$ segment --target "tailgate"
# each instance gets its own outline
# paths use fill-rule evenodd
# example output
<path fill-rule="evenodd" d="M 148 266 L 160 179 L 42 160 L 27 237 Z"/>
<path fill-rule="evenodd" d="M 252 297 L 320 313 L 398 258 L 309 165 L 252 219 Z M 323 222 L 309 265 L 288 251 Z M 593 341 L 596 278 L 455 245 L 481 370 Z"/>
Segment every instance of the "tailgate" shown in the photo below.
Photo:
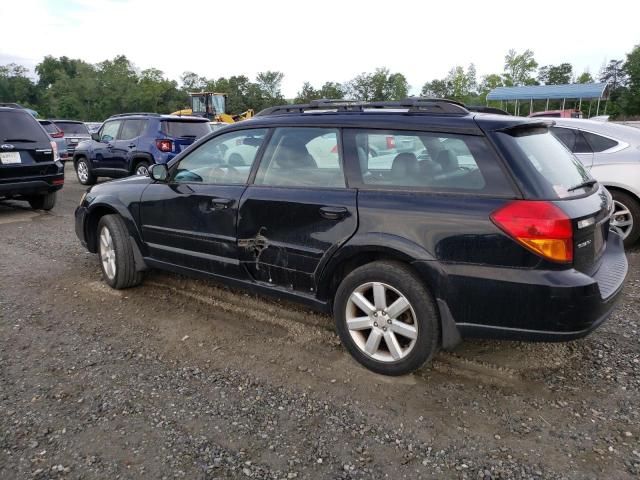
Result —
<path fill-rule="evenodd" d="M 53 159 L 53 153 L 51 147 L 45 148 L 35 148 L 16 148 L 9 150 L 4 148 L 0 153 L 0 179 L 5 180 L 28 177 L 47 175 L 52 175 L 58 173 L 58 168 Z"/>
<path fill-rule="evenodd" d="M 597 271 L 605 251 L 609 234 L 609 224 L 612 206 L 611 196 L 604 187 L 600 186 L 593 194 L 579 198 L 574 198 L 555 201 L 554 203 L 564 211 L 572 220 L 574 232 L 574 268 L 588 275 L 592 275 Z"/>

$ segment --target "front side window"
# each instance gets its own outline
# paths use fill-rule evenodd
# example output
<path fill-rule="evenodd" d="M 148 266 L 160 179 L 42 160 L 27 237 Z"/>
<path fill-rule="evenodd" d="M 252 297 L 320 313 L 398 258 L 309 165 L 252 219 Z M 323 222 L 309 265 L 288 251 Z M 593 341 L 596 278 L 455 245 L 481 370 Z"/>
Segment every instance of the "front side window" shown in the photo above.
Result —
<path fill-rule="evenodd" d="M 457 191 L 475 193 L 492 193 L 509 195 L 513 193 L 495 155 L 482 137 L 427 132 L 364 130 L 354 130 L 347 133 L 352 150 L 355 146 L 358 167 L 357 173 L 363 186 L 386 188 L 402 188 L 432 191 Z"/>
<path fill-rule="evenodd" d="M 116 139 L 120 126 L 122 122 L 119 120 L 107 122 L 103 125 L 100 135 L 100 142 L 110 142 Z"/>
<path fill-rule="evenodd" d="M 256 176 L 255 185 L 262 185 L 292 187 L 303 187 L 338 188 L 345 187 L 345 180 L 339 153 L 338 142 L 339 134 L 337 129 L 320 128 L 292 127 L 276 129 L 268 145 Z"/>
<path fill-rule="evenodd" d="M 267 133 L 267 129 L 249 129 L 220 135 L 209 140 L 184 157 L 178 164 L 173 176 L 174 182 L 217 184 L 242 184 L 246 183 L 259 149 Z"/>
<path fill-rule="evenodd" d="M 126 140 L 133 139 L 139 136 L 143 129 L 146 121 L 143 119 L 131 119 L 129 120 L 125 120 L 121 131 L 119 137 L 120 140 Z"/>

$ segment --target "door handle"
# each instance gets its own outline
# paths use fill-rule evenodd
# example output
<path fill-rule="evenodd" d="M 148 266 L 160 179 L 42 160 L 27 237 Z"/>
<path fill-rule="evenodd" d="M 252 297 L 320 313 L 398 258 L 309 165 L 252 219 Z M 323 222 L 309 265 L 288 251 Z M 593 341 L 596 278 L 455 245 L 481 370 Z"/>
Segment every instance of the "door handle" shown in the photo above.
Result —
<path fill-rule="evenodd" d="M 228 208 L 233 204 L 233 200 L 232 199 L 224 198 L 215 198 L 211 200 L 211 206 L 213 210 L 223 210 Z"/>
<path fill-rule="evenodd" d="M 134 143 L 130 144 L 127 146 L 130 148 L 135 148 L 136 146 L 136 144 Z"/>
<path fill-rule="evenodd" d="M 345 207 L 334 207 L 327 206 L 319 208 L 319 212 L 322 217 L 331 220 L 337 220 L 342 218 L 347 215 L 348 211 Z"/>

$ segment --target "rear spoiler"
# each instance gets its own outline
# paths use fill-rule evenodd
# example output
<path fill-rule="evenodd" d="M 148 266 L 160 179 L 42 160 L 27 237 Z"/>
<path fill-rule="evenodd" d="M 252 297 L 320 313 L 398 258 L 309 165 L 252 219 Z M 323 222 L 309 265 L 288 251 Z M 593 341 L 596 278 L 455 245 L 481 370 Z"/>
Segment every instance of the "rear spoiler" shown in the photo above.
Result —
<path fill-rule="evenodd" d="M 547 129 L 550 127 L 555 125 L 555 121 L 551 119 L 539 119 L 541 120 L 532 121 L 528 122 L 518 123 L 501 128 L 495 130 L 495 131 L 509 134 L 513 134 L 526 130 L 543 128 Z"/>

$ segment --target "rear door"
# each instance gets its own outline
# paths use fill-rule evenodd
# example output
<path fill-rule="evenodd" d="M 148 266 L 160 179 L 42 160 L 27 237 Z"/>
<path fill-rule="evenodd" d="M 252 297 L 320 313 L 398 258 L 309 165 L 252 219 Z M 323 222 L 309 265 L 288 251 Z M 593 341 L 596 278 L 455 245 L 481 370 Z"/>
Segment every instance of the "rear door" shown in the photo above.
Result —
<path fill-rule="evenodd" d="M 347 188 L 340 150 L 340 130 L 328 128 L 286 127 L 274 130 L 263 155 L 253 183 L 247 188 L 240 201 L 238 224 L 238 240 L 240 260 L 251 276 L 257 281 L 309 293 L 316 290 L 316 279 L 325 263 L 337 249 L 355 233 L 357 226 L 356 190 Z"/>
<path fill-rule="evenodd" d="M 0 182 L 10 182 L 17 178 L 23 180 L 28 178 L 57 173 L 58 169 L 54 162 L 51 140 L 47 134 L 34 118 L 28 113 L 22 110 L 14 109 L 0 110 Z"/>
<path fill-rule="evenodd" d="M 143 237 L 153 258 L 162 262 L 192 269 L 229 277 L 242 277 L 244 272 L 240 269 L 237 242 L 237 223 L 239 203 L 259 148 L 267 133 L 267 129 L 247 129 L 220 135 L 209 140 L 182 158 L 180 162 L 171 168 L 171 181 L 153 183 L 146 188 L 142 196 L 140 211 Z M 246 142 L 258 146 L 245 156 L 245 165 L 230 165 L 225 159 L 222 145 L 226 142 Z"/>
<path fill-rule="evenodd" d="M 146 123 L 145 119 L 125 119 L 115 140 L 111 142 L 111 158 L 112 168 L 120 170 L 123 172 L 130 172 L 130 162 L 132 154 L 136 150 L 139 137 Z"/>

